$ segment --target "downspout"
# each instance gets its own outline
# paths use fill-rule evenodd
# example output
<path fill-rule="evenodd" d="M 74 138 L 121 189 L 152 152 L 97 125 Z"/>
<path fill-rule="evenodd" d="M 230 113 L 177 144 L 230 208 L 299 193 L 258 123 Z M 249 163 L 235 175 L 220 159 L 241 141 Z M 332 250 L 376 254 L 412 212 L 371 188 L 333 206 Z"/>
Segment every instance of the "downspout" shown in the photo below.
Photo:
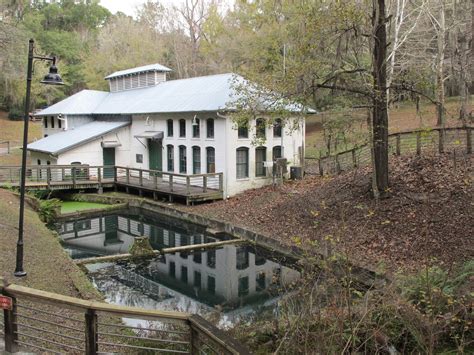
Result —
<path fill-rule="evenodd" d="M 227 140 L 226 138 L 224 145 L 225 152 L 224 171 L 224 199 L 227 199 L 228 193 L 227 195 L 228 189 L 228 177 L 227 179 L 228 173 L 228 158 L 227 153 L 228 151 Z M 217 116 L 221 118 L 225 119 L 225 133 L 227 136 L 227 123 L 228 117 L 221 114 L 217 111 L 216 112 Z"/>

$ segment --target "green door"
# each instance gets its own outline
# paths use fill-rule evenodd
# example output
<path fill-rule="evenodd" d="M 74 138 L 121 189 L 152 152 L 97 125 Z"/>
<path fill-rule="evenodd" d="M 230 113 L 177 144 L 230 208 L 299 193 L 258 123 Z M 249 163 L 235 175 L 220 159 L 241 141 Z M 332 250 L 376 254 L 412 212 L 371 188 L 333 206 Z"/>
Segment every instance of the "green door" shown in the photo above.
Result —
<path fill-rule="evenodd" d="M 115 148 L 103 148 L 103 165 L 106 166 L 114 166 L 115 164 Z M 114 168 L 110 167 L 111 168 L 104 168 L 103 178 L 114 178 Z"/>
<path fill-rule="evenodd" d="M 162 146 L 161 141 L 148 139 L 149 162 L 149 169 L 152 170 L 162 171 Z"/>

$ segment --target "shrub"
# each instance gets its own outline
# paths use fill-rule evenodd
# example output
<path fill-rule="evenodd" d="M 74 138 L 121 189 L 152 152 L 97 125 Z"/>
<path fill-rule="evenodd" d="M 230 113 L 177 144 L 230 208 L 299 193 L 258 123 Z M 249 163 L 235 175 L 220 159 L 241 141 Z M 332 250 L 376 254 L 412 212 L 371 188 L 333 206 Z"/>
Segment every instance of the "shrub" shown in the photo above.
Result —
<path fill-rule="evenodd" d="M 12 120 L 18 121 L 23 119 L 24 117 L 24 113 L 21 109 L 14 107 L 12 107 L 9 111 L 8 117 L 11 121 Z"/>
<path fill-rule="evenodd" d="M 42 221 L 49 225 L 53 224 L 56 220 L 59 214 L 61 206 L 61 201 L 58 199 L 50 199 L 48 200 L 44 200 L 40 202 L 40 205 L 38 213 Z"/>

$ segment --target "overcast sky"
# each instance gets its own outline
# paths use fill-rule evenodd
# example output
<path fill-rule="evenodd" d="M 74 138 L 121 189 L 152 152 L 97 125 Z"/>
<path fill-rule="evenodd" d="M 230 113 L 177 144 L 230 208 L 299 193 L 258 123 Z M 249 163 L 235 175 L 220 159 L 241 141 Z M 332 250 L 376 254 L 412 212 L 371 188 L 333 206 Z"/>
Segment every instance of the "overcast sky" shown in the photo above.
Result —
<path fill-rule="evenodd" d="M 133 16 L 135 15 L 135 11 L 136 7 L 146 2 L 146 0 L 100 0 L 101 5 L 107 8 L 113 13 L 120 11 L 128 15 Z M 186 0 L 161 0 L 160 2 L 165 5 L 178 4 L 183 2 Z M 225 0 L 224 3 L 231 4 L 235 1 L 233 0 Z"/>

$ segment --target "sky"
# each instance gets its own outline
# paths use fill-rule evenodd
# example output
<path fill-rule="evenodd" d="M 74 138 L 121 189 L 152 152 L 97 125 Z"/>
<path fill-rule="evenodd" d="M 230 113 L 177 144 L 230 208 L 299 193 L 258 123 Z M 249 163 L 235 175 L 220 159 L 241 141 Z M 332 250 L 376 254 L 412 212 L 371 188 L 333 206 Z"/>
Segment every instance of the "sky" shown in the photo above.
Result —
<path fill-rule="evenodd" d="M 146 0 L 100 0 L 101 5 L 105 7 L 113 13 L 120 11 L 128 15 L 133 16 L 135 15 L 135 11 L 136 7 L 146 2 Z M 180 4 L 186 0 L 160 0 L 161 3 L 165 5 Z M 226 0 L 223 2 L 228 4 L 233 3 L 233 0 Z"/>

